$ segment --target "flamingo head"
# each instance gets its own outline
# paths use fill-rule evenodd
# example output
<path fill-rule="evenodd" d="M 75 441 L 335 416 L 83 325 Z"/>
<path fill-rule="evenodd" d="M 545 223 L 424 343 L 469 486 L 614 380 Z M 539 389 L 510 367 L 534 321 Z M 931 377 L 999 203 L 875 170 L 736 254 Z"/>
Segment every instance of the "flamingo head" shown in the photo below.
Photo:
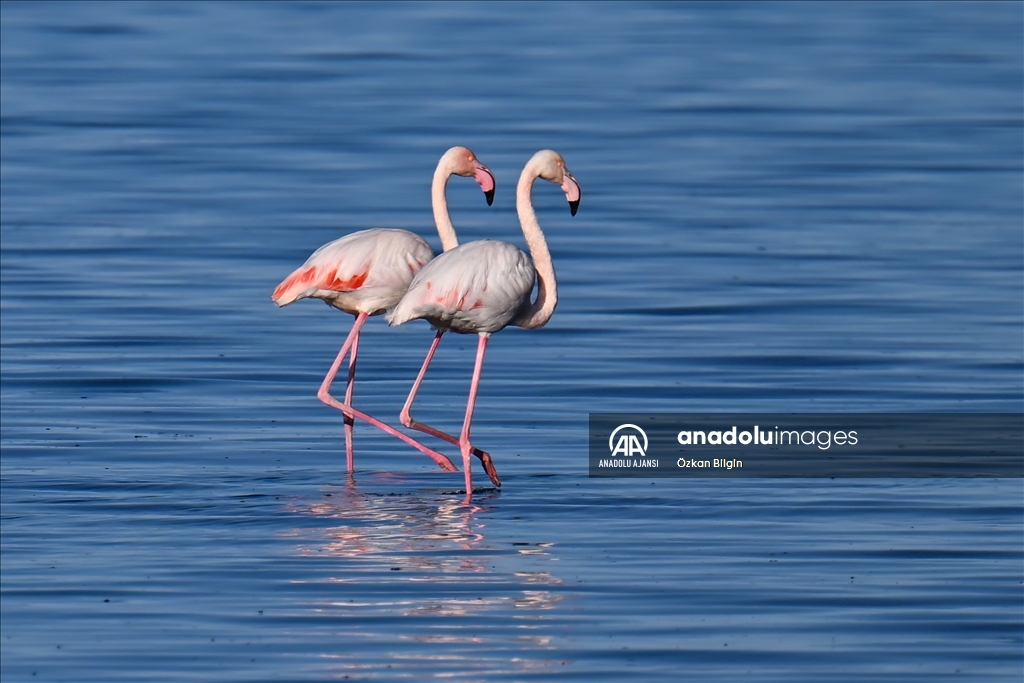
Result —
<path fill-rule="evenodd" d="M 451 174 L 467 177 L 472 177 L 477 181 L 484 193 L 488 205 L 492 204 L 496 185 L 493 173 L 477 159 L 476 155 L 468 148 L 457 146 L 448 150 L 444 156 Z"/>
<path fill-rule="evenodd" d="M 534 155 L 528 165 L 534 168 L 539 177 L 560 186 L 565 193 L 570 207 L 571 215 L 576 215 L 581 197 L 581 190 L 578 182 L 568 170 L 565 165 L 564 159 L 558 153 L 551 150 L 542 150 Z"/>

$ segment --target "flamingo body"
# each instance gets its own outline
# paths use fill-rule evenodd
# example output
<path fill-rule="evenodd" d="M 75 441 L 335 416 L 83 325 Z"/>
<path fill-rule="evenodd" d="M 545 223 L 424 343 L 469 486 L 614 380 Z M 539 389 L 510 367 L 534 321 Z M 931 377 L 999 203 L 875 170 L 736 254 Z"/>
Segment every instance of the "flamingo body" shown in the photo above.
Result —
<path fill-rule="evenodd" d="M 489 476 L 496 485 L 501 486 L 489 455 L 472 445 L 471 426 L 485 352 L 490 335 L 511 324 L 528 329 L 543 327 L 550 319 L 557 304 L 557 286 L 551 256 L 532 205 L 532 188 L 537 177 L 559 185 L 565 192 L 573 216 L 579 205 L 581 192 L 578 182 L 566 168 L 563 158 L 553 150 L 542 150 L 533 156 L 524 168 L 517 187 L 516 204 L 522 230 L 530 251 L 530 256 L 510 243 L 490 240 L 471 242 L 447 251 L 419 271 L 402 300 L 385 316 L 390 326 L 399 325 L 414 319 L 427 319 L 438 330 L 399 417 L 404 424 L 455 443 L 454 437 L 411 419 L 411 406 L 442 335 L 448 330 L 479 334 L 478 346 L 462 430 L 457 440 L 463 459 L 467 505 L 471 500 L 473 492 L 470 455 L 480 457 Z M 537 298 L 531 302 L 535 281 L 537 285 Z"/>
<path fill-rule="evenodd" d="M 350 332 L 316 395 L 321 401 L 341 411 L 344 415 L 347 467 L 350 474 L 354 471 L 353 427 L 357 417 L 408 443 L 430 457 L 445 470 L 458 471 L 446 456 L 426 447 L 390 426 L 352 407 L 355 372 L 360 330 L 369 316 L 381 314 L 398 302 L 419 270 L 434 257 L 434 252 L 425 240 L 414 233 L 401 229 L 376 228 L 353 233 L 322 246 L 275 288 L 271 299 L 280 307 L 304 298 L 319 298 L 333 307 L 355 315 L 356 319 Z M 435 170 L 431 188 L 431 202 L 436 225 L 444 250 L 450 249 L 458 243 L 447 207 L 445 188 L 451 174 L 474 178 L 484 192 L 488 205 L 493 201 L 495 184 L 492 172 L 479 161 L 471 150 L 458 146 L 450 149 L 442 156 Z M 344 403 L 330 395 L 330 388 L 345 356 L 349 358 L 348 380 Z"/>
<path fill-rule="evenodd" d="M 512 244 L 494 240 L 481 240 L 464 244 L 444 253 L 428 263 L 413 279 L 400 303 L 385 316 L 390 325 L 399 325 L 412 319 L 426 319 L 436 328 L 461 333 L 492 334 L 509 325 L 529 303 L 536 279 L 536 273 L 531 257 Z"/>
<path fill-rule="evenodd" d="M 356 232 L 324 245 L 317 250 L 275 289 L 272 299 L 281 307 L 303 298 L 318 298 L 339 309 L 352 314 L 364 313 L 376 315 L 395 305 L 404 294 L 413 278 L 434 256 L 434 252 L 424 239 L 409 231 L 397 229 L 377 228 Z"/>

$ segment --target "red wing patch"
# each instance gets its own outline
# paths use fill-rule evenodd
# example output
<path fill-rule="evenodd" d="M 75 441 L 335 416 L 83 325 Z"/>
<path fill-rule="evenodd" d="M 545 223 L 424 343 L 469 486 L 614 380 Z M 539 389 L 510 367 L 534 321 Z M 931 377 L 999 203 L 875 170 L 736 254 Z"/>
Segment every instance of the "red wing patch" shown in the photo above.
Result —
<path fill-rule="evenodd" d="M 467 295 L 456 290 L 451 290 L 436 297 L 436 302 L 451 310 L 464 310 L 464 307 Z"/>
<path fill-rule="evenodd" d="M 274 291 L 272 297 L 275 300 L 279 299 L 282 295 L 293 287 L 301 285 L 307 285 L 311 283 L 315 277 L 317 268 L 314 266 L 304 270 L 300 270 L 295 272 L 283 281 Z"/>
<path fill-rule="evenodd" d="M 328 271 L 323 277 L 318 277 L 319 268 L 315 265 L 303 270 L 296 271 L 284 281 L 274 290 L 272 298 L 277 301 L 294 288 L 304 290 L 311 286 L 321 289 L 336 291 L 352 291 L 361 287 L 368 277 L 368 272 L 364 272 L 345 279 L 337 276 L 337 269 Z"/>
<path fill-rule="evenodd" d="M 347 279 L 343 279 L 337 275 L 337 270 L 335 269 L 326 274 L 319 283 L 318 288 L 334 291 L 350 291 L 358 289 L 364 283 L 368 276 L 368 272 L 364 272 L 353 276 Z"/>

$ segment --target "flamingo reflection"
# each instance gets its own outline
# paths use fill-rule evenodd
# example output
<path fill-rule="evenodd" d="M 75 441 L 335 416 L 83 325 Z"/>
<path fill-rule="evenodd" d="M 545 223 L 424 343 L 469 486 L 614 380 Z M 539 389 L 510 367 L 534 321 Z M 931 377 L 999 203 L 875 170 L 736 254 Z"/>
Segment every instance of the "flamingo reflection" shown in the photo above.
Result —
<path fill-rule="evenodd" d="M 323 524 L 300 524 L 289 534 L 300 557 L 334 560 L 325 571 L 316 570 L 291 583 L 322 584 L 303 608 L 339 627 L 338 651 L 322 654 L 339 676 L 386 672 L 393 677 L 402 671 L 413 677 L 469 674 L 486 678 L 563 665 L 528 655 L 556 648 L 552 611 L 563 601 L 562 581 L 546 570 L 552 558 L 553 543 L 497 543 L 487 538 L 491 507 L 479 494 L 469 506 L 463 500 L 419 493 L 375 495 L 349 482 L 323 490 L 323 498 L 291 506 L 290 511 L 315 518 Z"/>

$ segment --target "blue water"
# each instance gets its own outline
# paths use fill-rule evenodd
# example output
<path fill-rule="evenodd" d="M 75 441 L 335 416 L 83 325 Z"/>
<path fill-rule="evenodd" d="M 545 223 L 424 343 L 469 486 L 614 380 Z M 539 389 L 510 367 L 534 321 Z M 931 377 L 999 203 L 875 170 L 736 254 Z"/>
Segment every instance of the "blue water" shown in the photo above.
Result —
<path fill-rule="evenodd" d="M 1018 412 L 1024 409 L 1024 8 L 1019 4 L 83 4 L 24 3 L 0 6 L 2 414 L 0 674 L 5 681 L 519 680 L 642 681 L 1019 681 L 1024 673 L 1024 489 L 1020 480 L 588 480 L 588 412 Z M 559 277 L 560 308 L 542 331 L 504 330 L 489 344 L 473 437 L 493 454 L 504 485 L 461 505 L 462 479 L 365 425 L 356 425 L 356 476 L 346 478 L 340 415 L 318 402 L 315 393 L 352 320 L 313 301 L 276 309 L 270 290 L 319 245 L 355 230 L 381 225 L 416 230 L 438 247 L 429 210 L 429 181 L 438 156 L 455 143 L 470 146 L 498 177 L 496 203 L 488 209 L 473 182 L 453 179 L 448 198 L 460 238 L 523 241 L 514 213 L 514 180 L 537 149 L 558 149 L 584 189 L 579 215 L 571 218 L 560 191 L 541 182 L 534 195 Z M 390 329 L 377 317 L 364 328 L 356 404 L 393 422 L 432 335 L 424 322 Z M 459 429 L 476 339 L 446 335 L 417 406 L 419 420 Z"/>

